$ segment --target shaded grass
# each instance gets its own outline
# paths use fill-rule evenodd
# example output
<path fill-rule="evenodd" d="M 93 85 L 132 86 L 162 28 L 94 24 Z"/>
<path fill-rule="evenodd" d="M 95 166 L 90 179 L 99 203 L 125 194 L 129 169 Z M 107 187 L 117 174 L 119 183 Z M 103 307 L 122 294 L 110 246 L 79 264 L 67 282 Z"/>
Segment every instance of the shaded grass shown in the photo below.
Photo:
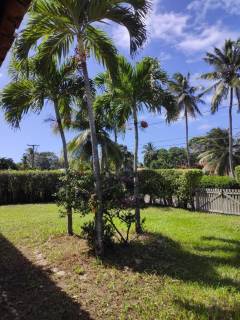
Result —
<path fill-rule="evenodd" d="M 240 218 L 232 216 L 214 215 L 199 213 L 191 213 L 184 210 L 151 208 L 144 210 L 143 214 L 146 218 L 146 234 L 135 240 L 127 247 L 115 245 L 112 251 L 108 253 L 103 261 L 97 260 L 88 254 L 88 248 L 85 242 L 77 237 L 70 238 L 65 236 L 66 228 L 66 218 L 60 218 L 55 205 L 27 205 L 19 206 L 0 207 L 0 230 L 3 236 L 19 247 L 41 250 L 52 265 L 66 271 L 67 277 L 62 278 L 60 285 L 68 296 L 77 300 L 82 309 L 86 311 L 94 319 L 190 319 L 240 319 Z M 77 214 L 74 218 L 74 229 L 79 234 L 82 223 L 89 217 L 81 218 Z"/>

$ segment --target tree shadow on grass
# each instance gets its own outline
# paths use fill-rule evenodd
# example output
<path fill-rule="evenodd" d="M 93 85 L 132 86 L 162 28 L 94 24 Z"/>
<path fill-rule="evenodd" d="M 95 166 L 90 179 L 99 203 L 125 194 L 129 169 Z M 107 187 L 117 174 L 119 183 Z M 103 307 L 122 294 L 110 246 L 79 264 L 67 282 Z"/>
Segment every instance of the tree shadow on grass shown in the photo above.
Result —
<path fill-rule="evenodd" d="M 197 319 L 206 319 L 223 320 L 227 320 L 234 319 L 238 320 L 240 316 L 240 303 L 236 304 L 233 309 L 232 307 L 226 306 L 223 308 L 217 305 L 207 306 L 204 304 L 200 303 L 196 303 L 192 301 L 187 301 L 175 300 L 175 303 L 186 310 L 191 312 L 196 315 Z"/>
<path fill-rule="evenodd" d="M 79 304 L 71 299 L 68 295 L 49 278 L 48 273 L 40 268 L 35 266 L 15 247 L 4 237 L 0 234 L 0 319 L 3 320 L 85 320 L 91 320 L 89 313 L 83 310 Z"/>
<path fill-rule="evenodd" d="M 203 241 L 203 245 L 195 247 L 196 250 L 203 253 L 213 252 L 214 254 L 214 251 L 218 252 L 220 251 L 231 254 L 231 257 L 220 257 L 216 256 L 211 258 L 214 264 L 223 264 L 228 265 L 232 267 L 239 268 L 240 266 L 240 241 L 238 240 L 224 238 L 218 237 L 202 237 L 201 240 Z M 204 241 L 205 241 L 209 242 L 205 245 L 204 246 Z M 210 244 L 212 240 L 213 244 Z"/>
<path fill-rule="evenodd" d="M 175 279 L 182 280 L 188 282 L 196 282 L 201 285 L 208 287 L 218 288 L 221 287 L 230 287 L 240 291 L 240 283 L 229 278 L 222 278 L 216 271 L 214 267 L 218 264 L 228 263 L 228 261 L 220 257 L 208 257 L 189 252 L 183 249 L 180 244 L 165 236 L 159 234 L 149 233 L 140 240 L 133 241 L 129 246 L 125 247 L 118 245 L 115 246 L 115 250 L 105 257 L 103 262 L 107 265 L 113 265 L 118 268 L 121 269 L 128 267 L 134 271 L 142 273 L 155 274 L 161 276 L 167 275 Z"/>

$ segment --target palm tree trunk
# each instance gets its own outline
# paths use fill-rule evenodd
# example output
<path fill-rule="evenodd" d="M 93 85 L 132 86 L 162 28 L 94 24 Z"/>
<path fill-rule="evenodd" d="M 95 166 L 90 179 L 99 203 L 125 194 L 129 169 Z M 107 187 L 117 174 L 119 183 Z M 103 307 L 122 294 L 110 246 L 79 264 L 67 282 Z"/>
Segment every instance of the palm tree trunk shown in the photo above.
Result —
<path fill-rule="evenodd" d="M 57 121 L 58 127 L 61 137 L 63 149 L 64 161 L 64 165 L 66 173 L 66 175 L 69 168 L 68 154 L 67 149 L 67 145 L 65 135 L 62 124 L 60 113 L 59 111 L 57 102 L 54 102 L 54 107 Z M 68 235 L 73 235 L 73 228 L 72 213 L 72 209 L 73 208 L 69 207 L 67 209 L 67 216 L 68 224 L 67 222 L 68 231 Z M 68 191 L 65 192 L 68 193 Z"/>
<path fill-rule="evenodd" d="M 95 179 L 95 183 L 96 193 L 98 201 L 98 204 L 95 216 L 95 223 L 96 243 L 95 250 L 97 256 L 102 256 L 104 251 L 103 240 L 103 208 L 102 193 L 102 189 L 100 169 L 100 164 L 99 159 L 97 138 L 96 133 L 95 118 L 93 110 L 93 103 L 91 90 L 90 83 L 87 66 L 86 57 L 86 53 L 82 42 L 80 38 L 79 43 L 79 53 L 81 56 L 81 67 L 83 75 L 84 81 L 87 100 L 88 117 L 91 134 L 92 151 L 94 175 Z"/>
<path fill-rule="evenodd" d="M 187 159 L 189 169 L 191 167 L 190 158 L 189 143 L 189 134 L 188 119 L 188 114 L 186 106 L 185 109 L 185 119 L 186 135 L 186 143 Z"/>
<path fill-rule="evenodd" d="M 233 97 L 233 88 L 231 88 L 230 91 L 230 97 L 229 114 L 229 162 L 230 176 L 234 177 L 233 160 L 233 136 L 232 119 L 232 115 Z"/>
<path fill-rule="evenodd" d="M 114 128 L 114 142 L 117 143 L 118 143 L 117 129 L 118 128 Z"/>
<path fill-rule="evenodd" d="M 134 189 L 135 209 L 135 226 L 136 232 L 137 234 L 141 234 L 143 232 L 141 224 L 140 210 L 139 203 L 139 186 L 138 167 L 138 155 L 139 141 L 138 122 L 136 106 L 134 106 L 133 109 L 134 128 L 135 134 L 135 141 L 134 160 Z"/>

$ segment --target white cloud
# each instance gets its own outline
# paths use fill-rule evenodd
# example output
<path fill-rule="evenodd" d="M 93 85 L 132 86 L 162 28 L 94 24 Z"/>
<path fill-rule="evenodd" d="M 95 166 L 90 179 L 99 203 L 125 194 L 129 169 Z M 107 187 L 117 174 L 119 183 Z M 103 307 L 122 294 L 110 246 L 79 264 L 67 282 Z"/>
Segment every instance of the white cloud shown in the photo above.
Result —
<path fill-rule="evenodd" d="M 1 74 L 0 72 L 0 79 L 3 75 L 2 72 Z"/>
<path fill-rule="evenodd" d="M 191 16 L 183 14 L 171 12 L 162 13 L 158 13 L 159 6 L 162 0 L 154 0 L 153 5 L 151 12 L 147 18 L 146 23 L 150 42 L 153 39 L 161 39 L 168 42 L 173 42 L 180 37 L 184 35 L 185 30 L 187 26 L 187 23 Z M 125 49 L 129 49 L 129 42 L 130 44 L 129 34 L 126 28 L 118 25 L 113 25 L 111 29 L 111 33 L 114 41 L 115 41 L 116 45 L 120 47 Z"/>
<path fill-rule="evenodd" d="M 117 46 L 125 49 L 129 49 L 130 43 L 130 39 L 128 31 L 125 27 L 118 25 L 119 26 L 114 26 L 112 30 L 113 39 L 115 43 Z"/>
<path fill-rule="evenodd" d="M 162 52 L 161 52 L 158 58 L 159 58 L 160 62 L 162 62 L 170 60 L 172 57 L 170 53 Z"/>
<path fill-rule="evenodd" d="M 184 13 L 170 12 L 164 12 L 164 9 L 160 5 L 160 0 L 156 0 L 153 4 L 153 9 L 146 22 L 149 36 L 148 45 L 151 40 L 158 39 L 163 41 L 181 51 L 195 62 L 196 56 L 199 60 L 201 54 L 211 50 L 214 46 L 222 46 L 224 40 L 230 38 L 235 39 L 239 37 L 239 33 L 235 31 L 231 30 L 220 21 L 213 25 L 210 25 L 206 23 L 197 23 L 192 24 L 192 15 Z M 117 46 L 124 49 L 129 49 L 129 45 L 130 41 L 127 29 L 121 26 L 115 25 L 111 29 L 112 36 Z M 196 10 L 204 2 L 200 0 L 195 0 L 192 4 L 188 6 L 188 10 Z M 220 0 L 227 7 L 229 3 L 238 2 L 240 8 L 240 0 Z M 204 5 L 200 12 L 205 10 L 205 6 L 217 4 L 217 0 L 205 0 L 209 5 Z M 167 60 L 171 57 L 164 55 L 162 60 Z"/>
<path fill-rule="evenodd" d="M 152 16 L 149 18 L 148 23 L 149 30 L 150 34 L 150 37 L 153 38 L 162 39 L 168 42 L 174 41 L 178 38 L 184 36 L 187 27 L 187 23 L 190 17 L 187 15 L 172 12 L 160 14 L 156 13 L 158 12 L 153 12 Z"/>
<path fill-rule="evenodd" d="M 210 11 L 212 10 L 221 9 L 225 11 L 229 14 L 240 15 L 240 0 L 194 0 L 188 5 L 187 9 L 191 11 L 195 11 L 197 14 L 196 20 L 199 21 L 205 18 L 206 14 Z"/>
<path fill-rule="evenodd" d="M 212 48 L 216 46 L 222 46 L 225 40 L 230 38 L 235 39 L 240 35 L 236 32 L 230 30 L 222 25 L 220 21 L 217 24 L 212 26 L 206 25 L 200 27 L 192 33 L 186 33 L 181 41 L 177 44 L 177 48 L 188 54 L 193 54 L 199 52 L 203 52 L 208 51 Z"/>

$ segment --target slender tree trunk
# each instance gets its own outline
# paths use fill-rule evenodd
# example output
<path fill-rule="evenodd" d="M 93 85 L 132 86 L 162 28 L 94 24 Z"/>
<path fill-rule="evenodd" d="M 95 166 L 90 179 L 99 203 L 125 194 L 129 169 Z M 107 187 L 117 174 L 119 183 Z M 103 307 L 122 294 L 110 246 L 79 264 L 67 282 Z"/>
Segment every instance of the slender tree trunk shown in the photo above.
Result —
<path fill-rule="evenodd" d="M 190 158 L 189 143 L 189 133 L 188 120 L 188 116 L 187 109 L 185 106 L 185 118 L 186 134 L 186 143 L 187 159 L 189 169 L 191 167 Z"/>
<path fill-rule="evenodd" d="M 114 128 L 114 142 L 117 143 L 118 143 L 117 129 L 118 128 Z"/>
<path fill-rule="evenodd" d="M 135 134 L 135 141 L 134 160 L 134 188 L 135 208 L 135 226 L 136 232 L 137 234 L 141 234 L 143 232 L 141 224 L 140 210 L 139 201 L 139 186 L 138 167 L 138 155 L 139 141 L 138 122 L 136 106 L 134 106 L 133 109 L 134 128 Z"/>
<path fill-rule="evenodd" d="M 65 135 L 62 124 L 60 113 L 59 111 L 57 102 L 54 102 L 54 105 L 57 122 L 59 130 L 61 137 L 63 149 L 64 161 L 64 165 L 66 173 L 66 175 L 69 168 L 68 154 L 67 149 L 67 145 Z M 68 235 L 73 235 L 73 229 L 72 212 L 72 208 L 70 207 L 67 208 L 68 231 Z M 66 191 L 67 193 L 69 192 L 67 191 Z"/>
<path fill-rule="evenodd" d="M 117 127 L 115 127 L 114 130 L 114 141 L 117 145 L 118 141 L 118 134 Z M 117 162 L 115 168 L 116 175 L 119 175 L 120 170 L 119 165 Z"/>
<path fill-rule="evenodd" d="M 79 53 L 81 56 L 81 67 L 83 75 L 84 81 L 87 100 L 88 117 L 91 134 L 92 151 L 94 175 L 95 179 L 95 183 L 96 193 L 98 201 L 98 204 L 95 216 L 95 222 L 96 244 L 95 249 L 96 255 L 100 256 L 104 254 L 103 233 L 103 210 L 102 191 L 102 187 L 100 170 L 100 166 L 98 148 L 97 138 L 96 133 L 95 118 L 93 110 L 93 102 L 88 72 L 86 58 L 86 53 L 82 42 L 79 39 Z"/>
<path fill-rule="evenodd" d="M 232 119 L 232 115 L 233 97 L 233 88 L 231 88 L 230 91 L 230 97 L 229 114 L 229 162 L 230 176 L 234 177 L 233 160 L 233 136 Z"/>

